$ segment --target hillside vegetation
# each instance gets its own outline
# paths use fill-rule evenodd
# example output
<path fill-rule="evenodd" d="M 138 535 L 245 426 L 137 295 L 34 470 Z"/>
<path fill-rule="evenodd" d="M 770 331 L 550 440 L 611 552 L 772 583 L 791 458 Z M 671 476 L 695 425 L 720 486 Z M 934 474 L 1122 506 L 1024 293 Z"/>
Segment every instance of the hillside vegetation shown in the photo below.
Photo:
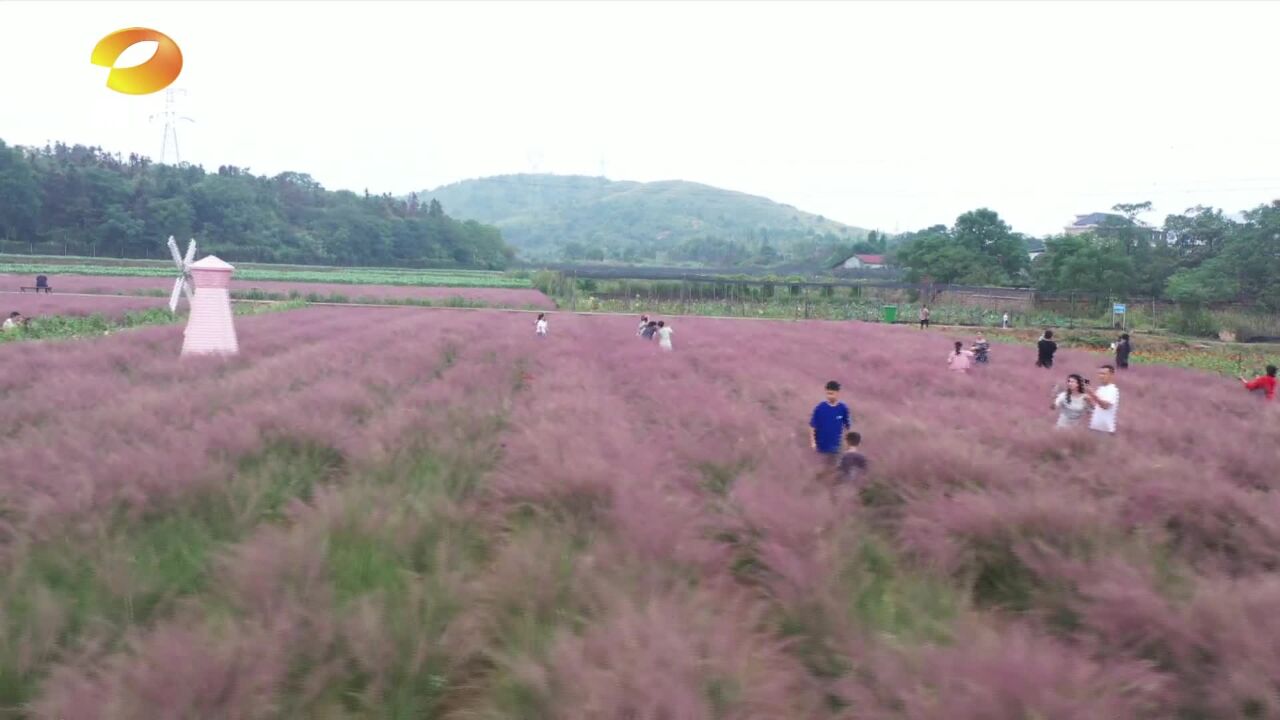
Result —
<path fill-rule="evenodd" d="M 254 175 L 247 169 L 224 165 L 212 173 L 193 165 L 159 165 L 133 153 L 127 158 L 92 147 L 59 143 L 41 148 L 10 147 L 0 140 L 0 252 L 119 257 L 167 257 L 166 237 L 197 238 L 202 250 L 236 263 L 244 261 L 332 265 L 470 267 L 502 269 L 512 255 L 496 228 L 448 217 L 440 205 L 346 191 L 328 191 L 306 173 L 287 172 L 271 177 Z"/>
<path fill-rule="evenodd" d="M 630 262 L 692 262 L 723 266 L 750 264 L 769 265 L 796 259 L 827 259 L 834 247 L 847 245 L 865 237 L 868 232 L 761 197 L 686 181 L 638 182 L 612 181 L 601 177 L 518 174 L 463 181 L 424 192 L 416 197 L 438 201 L 456 216 L 494 225 L 501 229 L 504 238 L 528 259 L 611 260 Z"/>

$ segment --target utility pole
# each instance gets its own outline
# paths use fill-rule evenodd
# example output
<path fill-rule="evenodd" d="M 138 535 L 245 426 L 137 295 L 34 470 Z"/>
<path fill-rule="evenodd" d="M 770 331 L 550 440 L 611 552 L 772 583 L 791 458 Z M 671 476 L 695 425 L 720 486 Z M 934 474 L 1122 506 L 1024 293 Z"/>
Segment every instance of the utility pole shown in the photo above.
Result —
<path fill-rule="evenodd" d="M 195 122 L 192 118 L 178 115 L 176 107 L 177 94 L 187 95 L 187 90 L 170 88 L 165 91 L 165 108 L 162 113 L 149 116 L 149 121 L 154 121 L 158 118 L 164 119 L 164 126 L 161 151 L 158 160 L 160 164 L 164 163 L 169 150 L 171 140 L 175 166 L 181 163 L 177 134 L 177 121 Z"/>

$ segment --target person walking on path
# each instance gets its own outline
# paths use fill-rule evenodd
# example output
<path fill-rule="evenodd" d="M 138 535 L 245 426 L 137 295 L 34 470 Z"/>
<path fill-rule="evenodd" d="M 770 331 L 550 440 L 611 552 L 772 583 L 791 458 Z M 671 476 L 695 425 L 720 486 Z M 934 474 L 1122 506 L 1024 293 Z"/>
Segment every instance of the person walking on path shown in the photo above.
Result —
<path fill-rule="evenodd" d="M 961 373 L 967 373 L 972 365 L 972 361 L 974 354 L 970 351 L 964 349 L 961 341 L 954 342 L 954 351 L 949 355 L 947 363 L 950 370 Z"/>
<path fill-rule="evenodd" d="M 538 337 L 546 337 L 548 330 L 548 323 L 545 317 L 545 313 L 540 313 L 535 323 L 535 332 Z"/>
<path fill-rule="evenodd" d="M 1057 348 L 1057 344 L 1053 339 L 1053 332 L 1047 329 L 1037 343 L 1038 357 L 1036 364 L 1037 367 L 1048 368 L 1052 367 Z"/>
<path fill-rule="evenodd" d="M 657 324 L 657 335 L 659 339 L 659 347 L 665 351 L 672 351 L 673 349 L 671 337 L 673 333 L 673 329 L 669 326 L 665 325 L 665 321 L 659 321 Z"/>
<path fill-rule="evenodd" d="M 822 459 L 834 466 L 840 454 L 843 434 L 851 429 L 852 417 L 847 405 L 839 399 L 841 384 L 833 379 L 825 385 L 825 400 L 815 407 L 811 416 L 810 425 L 811 430 L 810 447 L 816 451 Z"/>
<path fill-rule="evenodd" d="M 930 311 L 927 305 L 921 308 L 918 316 L 920 328 L 925 329 L 929 327 L 930 323 Z"/>
<path fill-rule="evenodd" d="M 1130 337 L 1128 333 L 1122 333 L 1114 346 L 1115 354 L 1115 366 L 1119 369 L 1128 369 L 1131 349 Z"/>
<path fill-rule="evenodd" d="M 1275 400 L 1277 385 L 1277 365 L 1268 365 L 1265 370 L 1265 374 L 1259 376 L 1250 382 L 1241 377 L 1239 378 L 1246 390 L 1253 391 L 1260 389 L 1264 391 L 1264 400 L 1271 401 Z"/>
<path fill-rule="evenodd" d="M 1089 407 L 1085 392 L 1088 383 L 1078 374 L 1070 374 L 1067 379 L 1065 390 L 1057 391 L 1051 407 L 1058 412 L 1057 428 L 1075 428 L 1080 426 Z"/>
<path fill-rule="evenodd" d="M 1099 368 L 1098 385 L 1096 389 L 1086 386 L 1084 391 L 1092 409 L 1089 426 L 1090 430 L 1111 434 L 1116 433 L 1118 404 L 1120 399 L 1120 390 L 1114 383 L 1115 368 L 1111 365 L 1104 365 Z"/>

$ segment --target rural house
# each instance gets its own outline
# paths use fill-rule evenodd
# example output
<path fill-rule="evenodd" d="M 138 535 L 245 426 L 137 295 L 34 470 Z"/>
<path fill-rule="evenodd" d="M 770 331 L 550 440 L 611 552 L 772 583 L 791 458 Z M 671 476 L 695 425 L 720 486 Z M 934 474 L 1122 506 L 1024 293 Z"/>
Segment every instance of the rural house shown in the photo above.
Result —
<path fill-rule="evenodd" d="M 1095 233 L 1111 229 L 1130 226 L 1129 219 L 1120 214 L 1096 212 L 1077 216 L 1074 222 L 1064 228 L 1064 234 L 1069 235 L 1079 235 L 1089 233 Z M 1149 232 L 1153 241 L 1158 240 L 1162 234 L 1161 230 L 1138 220 L 1133 225 Z"/>
<path fill-rule="evenodd" d="M 883 255 L 862 254 L 854 254 L 843 262 L 840 267 L 844 269 L 881 269 L 886 267 L 885 259 Z"/>

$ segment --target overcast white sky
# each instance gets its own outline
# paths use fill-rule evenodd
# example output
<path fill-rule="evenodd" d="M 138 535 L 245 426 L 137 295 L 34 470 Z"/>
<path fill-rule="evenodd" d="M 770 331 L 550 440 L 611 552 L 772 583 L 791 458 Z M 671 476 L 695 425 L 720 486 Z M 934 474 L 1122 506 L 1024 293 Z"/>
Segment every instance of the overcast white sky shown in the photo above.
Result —
<path fill-rule="evenodd" d="M 1280 3 L 1176 2 L 811 3 L 724 2 L 592 3 L 156 2 L 142 3 L 0 2 L 0 140 L 27 146 L 58 139 L 159 156 L 162 127 L 147 121 L 163 104 L 163 94 L 127 97 L 105 88 L 106 69 L 88 63 L 99 38 L 124 26 L 149 26 L 170 35 L 184 51 L 185 67 L 174 87 L 188 90 L 181 109 L 197 121 L 179 128 L 183 160 L 210 168 L 231 163 L 259 173 L 308 172 L 328 188 L 404 193 L 472 177 L 531 171 L 591 174 L 631 180 L 685 179 L 761 195 L 851 224 L 892 231 L 950 222 L 969 208 L 991 206 L 1021 232 L 1056 232 L 1075 215 L 1147 199 L 1157 203 L 1151 221 L 1200 203 L 1237 211 L 1280 197 L 1280 93 L 1276 93 Z M 153 44 L 128 51 L 117 65 L 135 65 L 150 56 Z"/>

